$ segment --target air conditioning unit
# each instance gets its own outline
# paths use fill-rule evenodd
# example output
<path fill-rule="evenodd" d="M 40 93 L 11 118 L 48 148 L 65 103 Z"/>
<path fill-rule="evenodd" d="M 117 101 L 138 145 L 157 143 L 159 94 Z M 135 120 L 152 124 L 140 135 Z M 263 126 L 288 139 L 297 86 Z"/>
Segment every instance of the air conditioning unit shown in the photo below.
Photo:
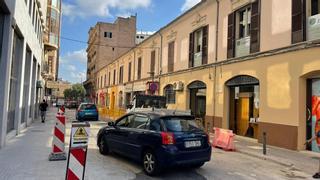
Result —
<path fill-rule="evenodd" d="M 178 82 L 174 82 L 173 85 L 175 91 L 183 91 L 184 87 L 184 84 L 180 81 L 176 81 Z"/>

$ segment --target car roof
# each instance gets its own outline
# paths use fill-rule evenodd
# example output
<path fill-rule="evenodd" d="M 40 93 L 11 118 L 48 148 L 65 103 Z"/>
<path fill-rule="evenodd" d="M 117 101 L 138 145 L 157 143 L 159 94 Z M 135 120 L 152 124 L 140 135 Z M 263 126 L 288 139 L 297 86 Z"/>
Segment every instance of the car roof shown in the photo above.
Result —
<path fill-rule="evenodd" d="M 149 110 L 134 112 L 128 113 L 131 114 L 139 114 L 146 115 L 151 117 L 151 119 L 157 119 L 165 117 L 172 117 L 174 116 L 179 117 L 184 116 L 193 117 L 192 115 L 184 113 L 181 111 L 172 110 L 168 109 L 164 109 L 158 110 L 160 109 L 157 109 L 153 110 Z"/>
<path fill-rule="evenodd" d="M 93 103 L 82 103 L 79 105 L 96 105 Z"/>

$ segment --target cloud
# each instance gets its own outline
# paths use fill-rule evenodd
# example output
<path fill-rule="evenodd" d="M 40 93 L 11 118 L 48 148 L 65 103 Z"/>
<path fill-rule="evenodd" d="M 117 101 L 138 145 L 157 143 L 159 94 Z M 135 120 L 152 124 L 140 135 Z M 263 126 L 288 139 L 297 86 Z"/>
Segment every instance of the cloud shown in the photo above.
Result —
<path fill-rule="evenodd" d="M 185 0 L 185 2 L 181 8 L 181 11 L 185 11 L 191 8 L 200 2 L 202 1 L 200 0 Z"/>
<path fill-rule="evenodd" d="M 71 62 L 77 62 L 82 64 L 86 64 L 87 60 L 87 54 L 85 49 L 80 49 L 82 50 L 78 50 L 71 52 L 69 52 L 65 55 L 61 57 L 60 58 L 60 63 L 63 64 L 67 64 Z"/>
<path fill-rule="evenodd" d="M 59 70 L 59 77 L 70 82 L 75 83 L 84 82 L 86 79 L 86 66 L 87 58 L 85 49 L 79 49 L 81 50 L 77 50 L 70 52 L 68 52 L 64 55 L 60 57 Z"/>
<path fill-rule="evenodd" d="M 74 0 L 74 2 L 64 2 L 62 5 L 62 11 L 63 15 L 68 17 L 72 19 L 74 19 L 77 17 L 83 18 L 95 16 L 100 17 L 106 17 L 111 16 L 110 12 L 110 8 L 114 8 L 121 11 L 121 12 L 125 12 L 129 10 L 133 10 L 139 8 L 146 8 L 150 6 L 152 0 L 119 0 L 90 0 L 92 1 L 84 0 Z"/>
<path fill-rule="evenodd" d="M 85 81 L 86 79 L 86 73 L 84 72 L 70 72 L 70 76 L 72 80 L 72 82 L 76 83 L 80 83 Z"/>

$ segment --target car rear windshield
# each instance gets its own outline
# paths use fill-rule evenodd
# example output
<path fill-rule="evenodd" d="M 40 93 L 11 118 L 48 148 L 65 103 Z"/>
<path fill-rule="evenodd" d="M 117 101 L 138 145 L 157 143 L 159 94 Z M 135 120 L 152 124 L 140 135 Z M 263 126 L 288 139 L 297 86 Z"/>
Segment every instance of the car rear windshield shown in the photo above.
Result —
<path fill-rule="evenodd" d="M 96 109 L 96 106 L 93 104 L 83 104 L 81 107 L 82 110 L 91 110 Z"/>
<path fill-rule="evenodd" d="M 162 119 L 168 132 L 179 132 L 196 131 L 201 131 L 202 129 L 200 122 L 197 122 L 194 118 L 186 117 L 167 117 Z"/>

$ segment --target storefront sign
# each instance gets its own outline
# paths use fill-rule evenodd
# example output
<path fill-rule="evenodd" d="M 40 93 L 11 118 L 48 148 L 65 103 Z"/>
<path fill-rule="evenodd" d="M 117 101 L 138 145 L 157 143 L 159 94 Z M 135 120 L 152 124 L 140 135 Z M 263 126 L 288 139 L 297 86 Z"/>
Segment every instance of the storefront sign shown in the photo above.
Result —
<path fill-rule="evenodd" d="M 307 40 L 315 40 L 320 38 L 320 14 L 316 14 L 318 15 L 311 16 L 307 18 Z"/>

